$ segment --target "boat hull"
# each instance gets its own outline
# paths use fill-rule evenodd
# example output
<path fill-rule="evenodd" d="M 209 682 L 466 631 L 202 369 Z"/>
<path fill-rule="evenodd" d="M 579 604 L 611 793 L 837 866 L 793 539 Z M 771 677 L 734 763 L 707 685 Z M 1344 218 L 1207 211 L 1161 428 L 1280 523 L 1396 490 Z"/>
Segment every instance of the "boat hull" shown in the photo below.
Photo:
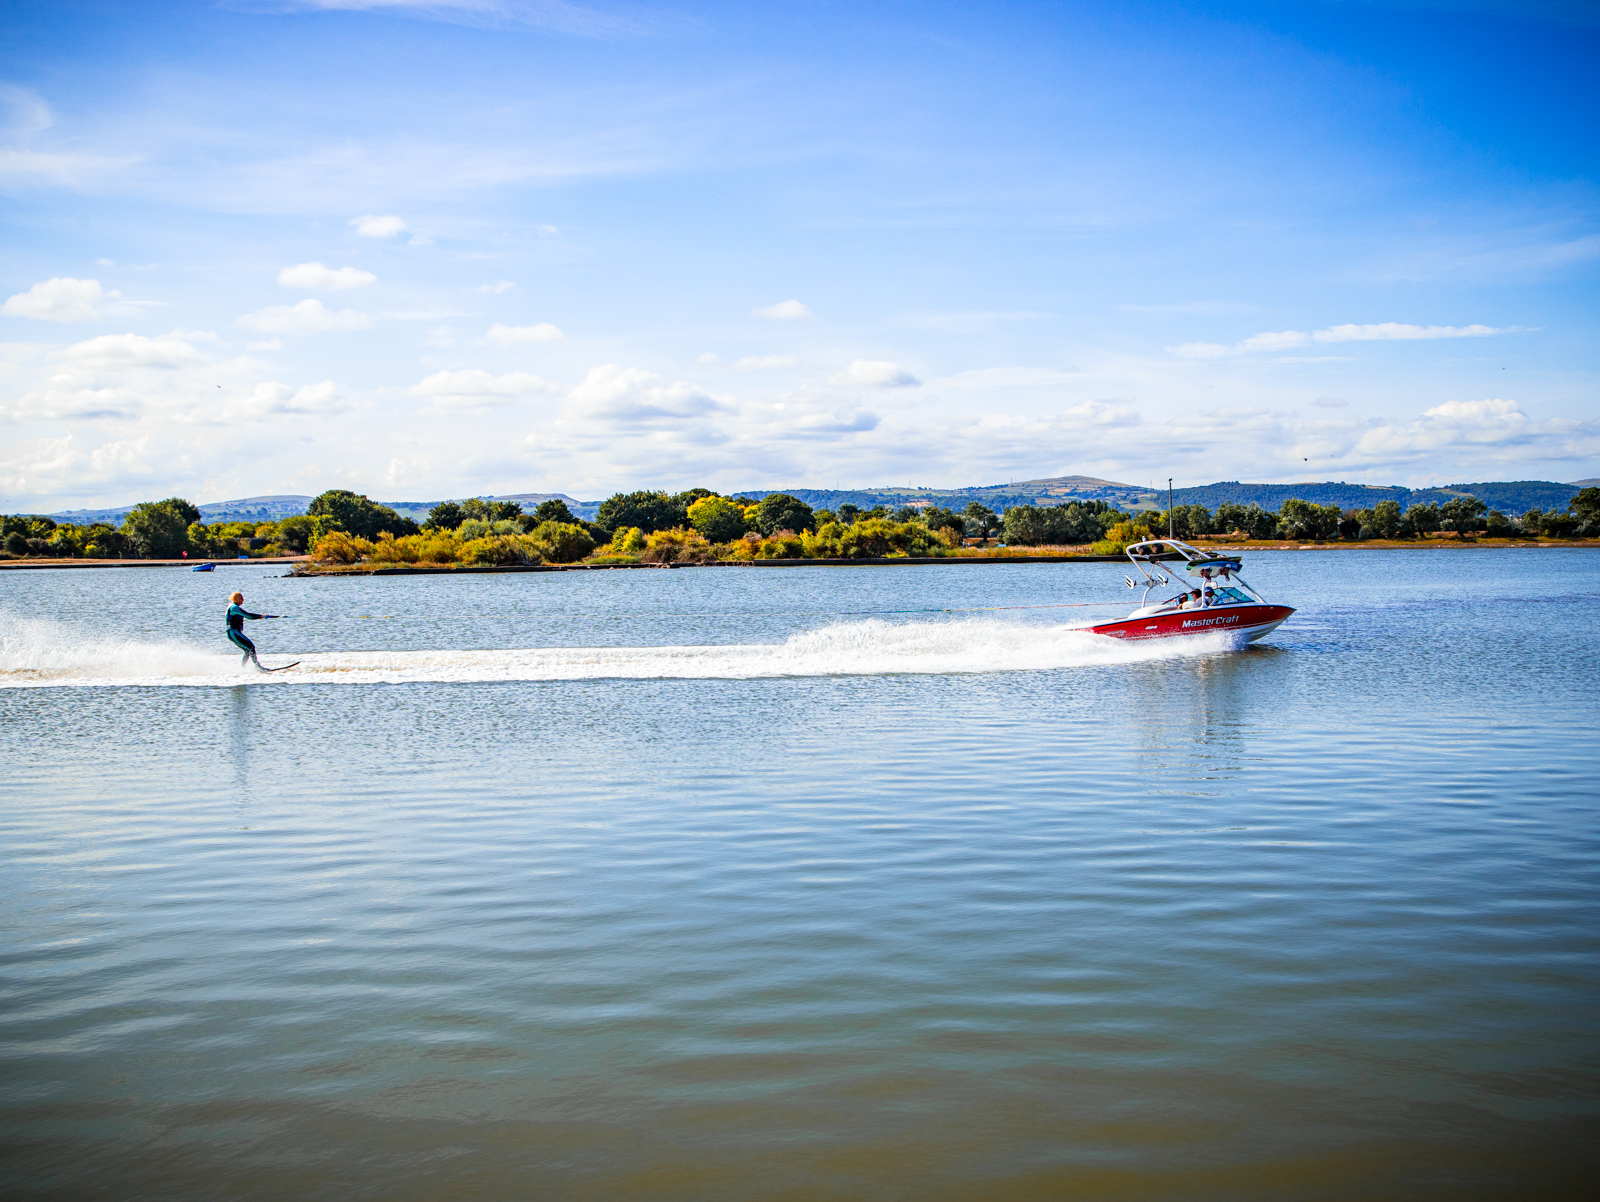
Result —
<path fill-rule="evenodd" d="M 1256 640 L 1271 632 L 1296 611 L 1292 607 L 1258 604 L 1187 610 L 1125 619 L 1088 627 L 1093 633 L 1126 640 L 1161 639 L 1223 634 L 1236 645 L 1243 645 Z"/>

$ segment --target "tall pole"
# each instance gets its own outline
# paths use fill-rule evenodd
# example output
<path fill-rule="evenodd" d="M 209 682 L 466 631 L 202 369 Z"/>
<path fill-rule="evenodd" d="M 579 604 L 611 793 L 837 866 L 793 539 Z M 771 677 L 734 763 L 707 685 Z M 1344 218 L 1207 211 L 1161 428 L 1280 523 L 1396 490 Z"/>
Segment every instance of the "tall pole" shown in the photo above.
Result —
<path fill-rule="evenodd" d="M 1169 477 L 1169 506 L 1168 510 L 1169 520 L 1169 538 L 1175 538 L 1175 533 L 1173 512 L 1173 480 Z"/>

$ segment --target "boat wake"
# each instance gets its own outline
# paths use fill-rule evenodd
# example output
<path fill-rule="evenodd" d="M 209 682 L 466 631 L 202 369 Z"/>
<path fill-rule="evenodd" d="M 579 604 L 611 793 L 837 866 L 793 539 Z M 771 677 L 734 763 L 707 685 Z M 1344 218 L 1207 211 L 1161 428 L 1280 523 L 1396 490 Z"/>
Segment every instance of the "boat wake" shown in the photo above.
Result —
<path fill-rule="evenodd" d="M 979 673 L 1059 669 L 1152 661 L 1228 650 L 1229 642 L 1222 636 L 1127 643 L 1068 626 L 1044 626 L 992 619 L 893 623 L 874 619 L 834 625 L 792 636 L 780 643 L 687 646 L 552 648 L 500 650 L 377 650 L 304 653 L 293 670 L 269 675 L 241 666 L 236 655 L 183 644 L 128 641 L 83 642 L 66 628 L 49 622 L 0 617 L 0 687 L 210 686 L 587 680 L 596 679 L 743 679 L 863 675 Z M 265 666 L 291 661 L 295 653 L 263 653 Z"/>

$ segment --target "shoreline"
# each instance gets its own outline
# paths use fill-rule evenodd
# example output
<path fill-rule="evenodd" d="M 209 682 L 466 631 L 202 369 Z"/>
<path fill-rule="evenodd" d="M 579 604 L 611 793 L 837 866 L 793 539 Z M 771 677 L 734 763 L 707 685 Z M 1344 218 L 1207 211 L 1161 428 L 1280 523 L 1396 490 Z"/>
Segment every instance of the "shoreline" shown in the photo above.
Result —
<path fill-rule="evenodd" d="M 292 570 L 283 577 L 299 579 L 341 576 L 368 576 L 716 568 L 871 567 L 1027 563 L 1125 563 L 1125 556 L 1084 553 L 1042 554 L 1012 554 L 998 549 L 933 557 L 809 558 L 751 560 L 715 560 L 703 563 L 594 563 L 499 565 L 342 565 L 314 568 L 308 555 L 229 560 L 23 559 L 0 560 L 0 570 L 26 570 L 114 568 L 191 568 L 209 561 L 217 568 L 258 565 L 303 565 L 310 570 Z M 1410 541 L 1392 540 L 1310 543 L 1274 542 L 1269 543 L 1200 541 L 1194 545 L 1219 552 L 1242 553 L 1293 551 L 1552 549 L 1600 549 L 1600 540 L 1502 541 L 1428 539 Z"/>
<path fill-rule="evenodd" d="M 310 559 L 307 555 L 242 559 L 153 559 L 149 560 L 129 559 L 48 558 L 24 558 L 0 560 L 0 570 L 38 570 L 52 568 L 141 568 L 180 567 L 193 568 L 204 563 L 211 563 L 216 568 L 265 564 L 276 565 L 303 563 Z"/>

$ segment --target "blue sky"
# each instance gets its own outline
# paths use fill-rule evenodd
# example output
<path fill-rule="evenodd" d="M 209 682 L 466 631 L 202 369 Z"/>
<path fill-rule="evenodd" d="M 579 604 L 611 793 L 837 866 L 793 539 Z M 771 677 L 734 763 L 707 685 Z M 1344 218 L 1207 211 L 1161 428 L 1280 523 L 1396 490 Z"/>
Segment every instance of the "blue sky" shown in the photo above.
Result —
<path fill-rule="evenodd" d="M 59 508 L 178 493 L 199 500 L 348 486 L 389 500 L 556 489 L 587 498 L 636 487 L 964 485 L 1078 472 L 1131 482 L 1326 479 L 1413 483 L 1599 476 L 1600 212 L 1595 181 L 1600 10 L 1590 3 L 1480 2 L 624 5 L 474 0 L 433 3 L 238 3 L 10 4 L 0 11 L 0 509 Z"/>

